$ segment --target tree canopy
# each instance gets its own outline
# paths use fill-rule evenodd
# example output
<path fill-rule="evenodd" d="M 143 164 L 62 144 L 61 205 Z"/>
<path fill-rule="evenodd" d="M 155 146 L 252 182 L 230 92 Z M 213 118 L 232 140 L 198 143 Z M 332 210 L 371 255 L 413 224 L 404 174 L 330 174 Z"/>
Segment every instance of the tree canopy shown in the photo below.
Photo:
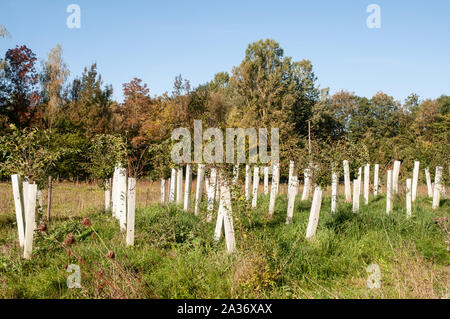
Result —
<path fill-rule="evenodd" d="M 358 96 L 350 91 L 339 91 L 331 96 L 329 88 L 319 88 L 311 60 L 295 61 L 285 54 L 279 43 L 271 38 L 248 44 L 244 58 L 229 72 L 217 72 L 212 79 L 194 87 L 180 75 L 175 76 L 172 92 L 151 96 L 151 86 L 138 77 L 122 85 L 124 101 L 120 103 L 112 99 L 113 87 L 104 83 L 95 63 L 86 67 L 81 75 L 68 82 L 70 71 L 63 58 L 63 51 L 59 45 L 51 49 L 39 69 L 34 51 L 23 45 L 6 51 L 4 58 L 0 60 L 0 129 L 2 136 L 0 159 L 3 175 L 11 173 L 11 157 L 18 152 L 36 152 L 49 160 L 51 164 L 24 162 L 29 168 L 20 168 L 21 173 L 31 175 L 30 169 L 40 171 L 39 175 L 51 174 L 70 179 L 81 177 L 102 179 L 111 173 L 111 168 L 120 157 L 133 176 L 167 177 L 173 164 L 170 159 L 171 133 L 175 128 L 184 127 L 193 132 L 194 120 L 202 120 L 204 129 L 211 127 L 223 129 L 228 127 L 251 128 L 280 128 L 280 165 L 287 167 L 289 160 L 295 160 L 299 170 L 303 170 L 312 162 L 321 162 L 323 168 L 330 168 L 345 157 L 354 158 L 357 165 L 365 161 L 377 162 L 386 167 L 395 159 L 407 161 L 419 160 L 428 166 L 445 165 L 447 173 L 450 142 L 450 96 L 443 95 L 435 99 L 423 99 L 413 93 L 404 101 L 399 101 L 381 91 L 370 97 Z M 308 146 L 308 121 L 311 127 L 312 151 Z M 328 182 L 324 172 L 316 171 L 318 180 Z M 107 162 L 103 167 L 100 160 Z"/>

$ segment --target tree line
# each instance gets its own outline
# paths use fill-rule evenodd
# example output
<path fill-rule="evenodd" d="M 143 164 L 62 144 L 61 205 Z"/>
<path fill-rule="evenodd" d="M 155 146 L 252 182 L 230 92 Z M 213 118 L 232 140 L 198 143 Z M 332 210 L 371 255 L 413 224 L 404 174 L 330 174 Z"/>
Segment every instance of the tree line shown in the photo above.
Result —
<path fill-rule="evenodd" d="M 57 44 L 39 64 L 35 53 L 24 44 L 8 50 L 0 61 L 0 175 L 6 178 L 13 173 L 19 173 L 43 184 L 49 175 L 71 180 L 78 178 L 103 179 L 111 176 L 115 164 L 119 162 L 135 177 L 146 176 L 152 179 L 169 176 L 171 164 L 170 155 L 172 130 L 178 127 L 193 129 L 194 120 L 203 120 L 203 128 L 252 127 L 277 127 L 280 131 L 280 160 L 282 167 L 287 167 L 293 159 L 301 170 L 311 162 L 319 162 L 325 170 L 344 158 L 355 159 L 355 167 L 364 162 L 379 163 L 383 167 L 391 165 L 394 159 L 404 160 L 407 169 L 418 159 L 426 166 L 445 166 L 444 172 L 448 171 L 450 139 L 450 96 L 443 95 L 435 99 L 422 99 L 414 93 L 401 102 L 380 91 L 371 98 L 358 96 L 350 91 L 341 91 L 331 95 L 328 88 L 320 88 L 310 60 L 293 61 L 272 38 L 249 44 L 243 60 L 229 72 L 219 72 L 210 81 L 194 87 L 180 75 L 175 77 L 172 92 L 152 96 L 149 86 L 137 77 L 122 86 L 124 101 L 120 103 L 114 100 L 112 86 L 104 83 L 95 63 L 85 68 L 82 74 L 69 81 L 70 69 L 63 59 L 62 48 Z M 308 138 L 310 132 L 311 148 Z"/>

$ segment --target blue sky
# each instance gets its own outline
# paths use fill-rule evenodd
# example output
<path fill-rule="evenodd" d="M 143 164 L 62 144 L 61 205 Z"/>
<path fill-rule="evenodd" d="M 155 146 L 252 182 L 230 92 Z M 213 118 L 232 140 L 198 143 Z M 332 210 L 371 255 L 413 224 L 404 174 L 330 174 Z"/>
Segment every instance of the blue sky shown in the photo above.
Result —
<path fill-rule="evenodd" d="M 397 0 L 287 1 L 240 0 L 214 1 L 100 1 L 76 0 L 40 1 L 0 0 L 0 21 L 12 35 L 12 39 L 0 39 L 0 55 L 4 56 L 6 49 L 25 44 L 35 52 L 40 60 L 45 58 L 48 51 L 58 43 L 64 48 L 64 58 L 71 70 L 71 78 L 81 75 L 84 67 L 96 61 L 105 83 L 113 85 L 115 99 L 122 100 L 122 84 L 138 76 L 148 84 L 153 95 L 172 90 L 174 77 L 180 73 L 195 86 L 210 80 L 218 71 L 229 71 L 243 59 L 248 44 L 263 38 L 273 38 L 281 44 L 286 56 L 292 56 L 294 60 L 308 59 L 312 61 L 319 85 L 330 88 L 332 93 L 344 89 L 369 97 L 381 90 L 401 100 L 413 92 L 424 98 L 435 98 L 443 94 L 450 95 L 450 1 L 444 0 L 414 1 Z M 66 27 L 67 7 L 71 2 L 81 6 L 81 29 L 70 29 Z M 374 3 L 381 7 L 381 29 L 370 29 L 366 26 L 367 6 Z"/>

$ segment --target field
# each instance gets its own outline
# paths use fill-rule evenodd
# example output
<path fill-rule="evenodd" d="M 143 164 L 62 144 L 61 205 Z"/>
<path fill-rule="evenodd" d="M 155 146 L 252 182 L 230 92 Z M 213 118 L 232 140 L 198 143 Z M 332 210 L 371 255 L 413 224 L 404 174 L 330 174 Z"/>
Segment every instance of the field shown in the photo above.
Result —
<path fill-rule="evenodd" d="M 290 311 L 289 305 L 304 313 L 303 304 L 317 305 L 316 299 L 414 299 L 428 299 L 450 299 L 450 63 L 449 20 L 450 1 L 382 1 L 378 4 L 365 1 L 303 1 L 242 3 L 238 1 L 141 1 L 138 5 L 122 1 L 72 3 L 0 0 L 0 46 L 0 300 L 36 299 L 81 300 L 138 299 L 178 314 L 255 314 Z"/>
<path fill-rule="evenodd" d="M 227 255 L 223 236 L 217 244 L 213 239 L 215 223 L 207 223 L 204 208 L 199 216 L 184 211 L 175 205 L 162 208 L 159 204 L 159 184 L 140 181 L 137 188 L 136 234 L 134 247 L 125 247 L 125 234 L 120 232 L 118 222 L 103 210 L 104 194 L 96 185 L 65 183 L 55 184 L 52 217 L 47 230 L 36 232 L 32 260 L 24 260 L 19 246 L 10 183 L 0 183 L 0 298 L 448 298 L 450 291 L 450 234 L 449 229 L 450 201 L 442 198 L 440 209 L 431 211 L 431 199 L 426 198 L 424 187 L 419 187 L 419 197 L 414 206 L 412 219 L 406 219 L 404 195 L 400 194 L 395 200 L 393 213 L 385 215 L 385 196 L 371 197 L 369 206 L 361 204 L 361 211 L 355 215 L 340 195 L 337 213 L 331 215 L 329 190 L 325 193 L 317 233 L 312 242 L 304 239 L 311 201 L 302 202 L 297 195 L 293 224 L 285 225 L 287 201 L 286 185 L 282 185 L 272 221 L 267 218 L 268 197 L 260 193 L 257 209 L 253 209 L 237 194 L 233 206 L 233 214 L 237 246 L 237 253 L 232 256 Z M 69 289 L 65 282 L 71 274 L 65 269 L 72 264 L 79 265 L 81 270 L 81 289 Z M 381 288 L 369 289 L 367 266 L 377 264 L 381 271 Z M 341 184 L 339 194 L 344 193 Z"/>

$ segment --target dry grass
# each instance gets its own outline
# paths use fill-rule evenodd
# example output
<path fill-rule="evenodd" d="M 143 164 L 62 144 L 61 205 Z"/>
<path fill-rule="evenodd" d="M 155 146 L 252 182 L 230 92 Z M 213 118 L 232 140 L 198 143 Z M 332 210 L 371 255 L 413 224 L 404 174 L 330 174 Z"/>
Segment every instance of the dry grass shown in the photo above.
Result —
<path fill-rule="evenodd" d="M 448 299 L 450 290 L 450 268 L 435 265 L 421 257 L 414 247 L 403 247 L 400 249 L 396 249 L 394 265 L 386 265 L 380 264 L 381 278 L 381 288 L 367 289 L 367 280 L 368 274 L 364 272 L 358 277 L 335 288 L 332 292 L 337 296 L 347 295 L 356 298 L 364 298 L 369 299 L 373 298 L 418 299 Z M 310 294 L 309 298 L 314 297 L 318 297 Z M 349 287 L 353 288 L 349 291 Z"/>
<path fill-rule="evenodd" d="M 78 183 L 64 182 L 53 184 L 52 215 L 58 218 L 77 217 L 81 216 L 81 212 L 92 211 L 104 206 L 104 192 L 97 185 L 83 182 Z M 152 182 L 145 180 L 140 180 L 137 182 L 136 199 L 136 207 L 139 209 L 160 201 L 160 182 Z M 12 188 L 10 182 L 0 183 L 0 215 L 5 214 L 14 214 L 14 203 L 12 195 Z M 425 184 L 418 187 L 418 196 L 427 194 L 427 188 Z M 279 194 L 287 194 L 288 184 L 280 184 L 279 189 Z M 42 190 L 45 215 L 47 199 L 47 190 Z M 343 183 L 338 186 L 338 193 L 342 194 L 345 192 Z M 331 186 L 324 191 L 324 196 L 331 196 Z M 193 195 L 195 192 L 196 180 L 193 180 L 191 189 Z M 261 195 L 264 191 L 264 186 L 260 183 L 259 192 Z M 399 189 L 400 194 L 404 193 L 404 188 L 401 183 Z M 303 185 L 299 185 L 299 194 L 303 193 Z M 166 201 L 168 194 L 168 186 L 166 182 Z M 450 194 L 450 189 L 447 189 L 447 194 Z M 381 192 L 385 191 L 382 187 Z"/>
<path fill-rule="evenodd" d="M 262 292 L 267 288 L 271 286 L 276 276 L 272 271 L 264 258 L 254 251 L 248 251 L 240 256 L 238 261 L 235 264 L 233 275 L 233 281 L 232 289 L 233 293 L 240 295 L 244 294 L 245 296 L 249 295 L 252 298 L 263 298 Z"/>
<path fill-rule="evenodd" d="M 368 289 L 366 281 L 368 276 L 364 265 L 359 269 L 346 276 L 332 278 L 328 281 L 322 281 L 315 271 L 305 272 L 303 277 L 283 277 L 283 284 L 279 286 L 281 275 L 270 264 L 265 253 L 270 245 L 266 247 L 267 241 L 260 242 L 253 236 L 246 240 L 240 239 L 241 253 L 231 261 L 221 255 L 212 254 L 215 258 L 210 264 L 228 265 L 226 271 L 219 267 L 212 282 L 221 282 L 213 288 L 210 282 L 204 290 L 206 295 L 219 296 L 224 285 L 218 278 L 224 278 L 229 282 L 230 296 L 244 298 L 286 297 L 305 298 L 448 298 L 450 287 L 450 269 L 447 262 L 435 263 L 432 259 L 424 257 L 419 245 L 415 247 L 412 240 L 397 240 L 402 245 L 389 249 L 393 257 L 389 254 L 375 260 L 381 268 L 382 289 Z M 165 285 L 171 285 L 175 281 L 173 267 L 179 267 L 177 283 L 182 287 L 193 279 L 185 271 L 187 267 L 198 268 L 198 259 L 196 253 L 186 248 L 161 252 L 143 239 L 140 250 L 130 249 L 126 252 L 122 250 L 123 240 L 114 221 L 108 224 L 107 220 L 101 221 L 102 232 L 114 234 L 106 244 L 121 258 L 105 260 L 106 248 L 95 241 L 91 244 L 80 244 L 81 251 L 74 252 L 93 267 L 82 267 L 83 282 L 93 282 L 91 286 L 86 286 L 77 297 L 96 298 L 151 298 L 155 296 L 166 296 L 168 287 L 159 291 L 153 286 L 150 290 L 146 283 L 161 284 L 160 280 L 166 281 Z M 94 184 L 65 182 L 54 184 L 52 213 L 56 226 L 62 220 L 85 217 L 91 213 L 96 214 L 104 205 L 104 192 Z M 0 255 L 9 256 L 9 260 L 19 259 L 16 237 L 10 237 L 16 233 L 9 221 L 15 220 L 11 183 L 0 183 L 0 221 L 6 222 L 8 227 L 4 227 L 4 242 L 0 246 Z M 141 180 L 137 184 L 137 208 L 139 209 L 160 201 L 160 183 Z M 157 279 L 148 280 L 158 268 L 144 269 L 147 273 L 141 276 L 140 265 L 149 258 L 147 254 L 152 249 L 164 259 L 164 263 L 159 265 L 160 269 L 168 262 L 172 266 L 155 276 Z M 6 277 L 0 276 L 0 298 L 7 298 L 6 291 L 11 290 L 12 280 L 8 284 Z M 253 235 L 257 228 L 245 228 L 238 230 L 240 235 Z M 428 199 L 419 201 L 417 208 L 429 209 L 430 204 Z M 283 234 L 289 231 L 295 233 L 299 230 L 292 227 L 288 228 L 283 223 L 278 226 L 283 228 Z M 448 218 L 446 228 L 441 225 L 444 235 L 441 240 L 448 240 Z M 383 211 L 382 202 L 372 201 L 373 208 Z M 418 191 L 419 195 L 427 195 L 426 185 L 421 185 Z M 281 184 L 280 194 L 286 194 L 287 184 Z M 449 212 L 444 209 L 437 215 L 431 215 L 431 220 L 443 213 L 445 217 Z M 305 219 L 307 215 L 307 207 L 304 215 L 302 211 L 296 215 Z M 297 256 L 279 256 L 291 261 Z M 146 218 L 151 210 L 146 210 L 140 218 Z M 341 184 L 338 189 L 340 194 L 344 193 L 344 188 Z M 404 189 L 400 186 L 400 195 L 402 202 Z M 69 257 L 64 256 L 62 262 L 68 264 Z M 43 196 L 45 206 L 47 193 L 44 189 Z M 306 247 L 302 252 L 315 252 Z M 208 271 L 204 271 L 200 276 L 209 276 Z M 192 190 L 194 195 L 196 182 L 194 179 Z M 330 195 L 330 188 L 326 188 L 326 196 Z M 186 252 L 190 252 L 190 259 L 186 259 Z M 58 276 L 65 276 L 65 272 L 58 272 Z M 350 254 L 346 262 L 355 257 Z M 260 184 L 260 195 L 264 187 Z M 409 234 L 420 241 L 420 237 Z M 304 189 L 300 185 L 299 194 Z M 132 258 L 133 262 L 129 262 L 127 258 Z M 32 283 L 39 287 L 39 283 Z M 236 221 L 236 227 L 240 224 Z M 73 254 L 70 258 L 76 258 Z"/>
<path fill-rule="evenodd" d="M 52 215 L 57 218 L 80 217 L 88 211 L 98 210 L 100 207 L 104 207 L 104 191 L 94 184 L 62 182 L 62 183 L 53 183 Z M 137 182 L 136 199 L 136 207 L 139 209 L 147 206 L 160 200 L 160 184 L 142 180 Z M 0 215 L 4 214 L 8 215 L 15 214 L 11 182 L 6 183 L 0 183 Z M 44 207 L 44 215 L 45 213 L 47 198 L 47 190 L 42 191 Z"/>
<path fill-rule="evenodd" d="M 450 270 L 448 267 L 444 268 L 438 268 L 431 263 L 424 260 L 417 252 L 413 246 L 408 249 L 402 249 L 397 251 L 396 258 L 396 267 L 392 268 L 392 272 L 385 275 L 392 278 L 393 285 L 392 289 L 398 293 L 398 299 L 413 298 L 432 299 L 441 298 L 448 296 L 448 292 L 450 281 Z M 411 255 L 411 250 L 414 252 Z"/>
<path fill-rule="evenodd" d="M 105 250 L 106 247 L 100 245 L 98 240 L 93 240 L 93 245 L 89 248 L 91 255 L 93 251 L 97 252 L 96 258 L 89 257 L 87 253 L 83 254 L 83 252 L 78 250 L 74 247 L 68 247 L 64 245 L 69 255 L 76 258 L 81 267 L 82 282 L 92 282 L 91 286 L 82 286 L 80 292 L 86 298 L 97 298 L 120 299 L 130 298 L 134 299 L 139 298 L 149 298 L 151 297 L 147 292 L 142 281 L 140 268 L 135 271 L 129 263 L 126 255 L 118 258 L 112 250 Z M 103 239 L 95 231 L 95 238 L 104 243 Z"/>

